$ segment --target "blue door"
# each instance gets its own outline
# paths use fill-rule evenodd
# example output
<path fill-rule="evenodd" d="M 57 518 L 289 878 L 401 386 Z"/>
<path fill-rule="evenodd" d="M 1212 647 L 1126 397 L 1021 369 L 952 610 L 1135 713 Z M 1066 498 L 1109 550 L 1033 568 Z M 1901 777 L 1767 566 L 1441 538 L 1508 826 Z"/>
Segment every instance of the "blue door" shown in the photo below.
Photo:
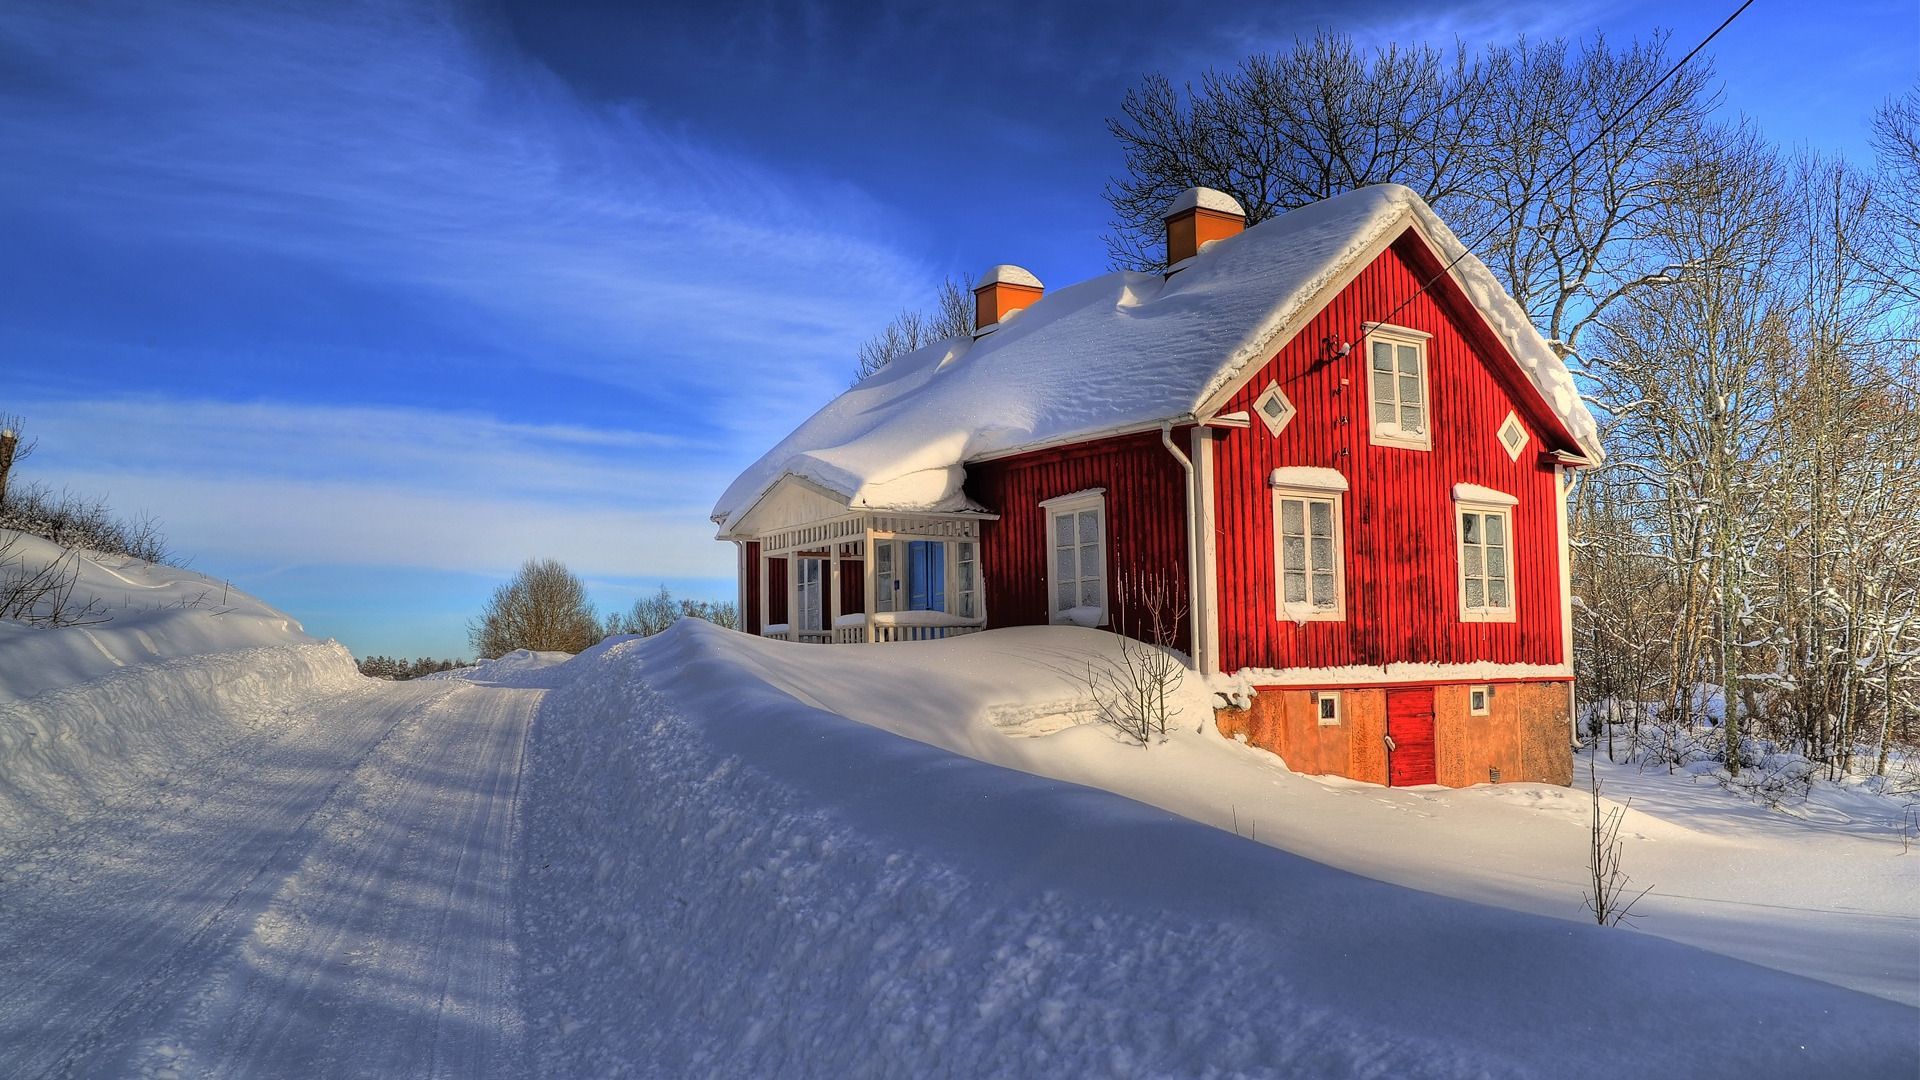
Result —
<path fill-rule="evenodd" d="M 908 610 L 933 611 L 945 611 L 945 562 L 944 543 L 937 541 L 911 541 L 908 545 L 907 569 L 908 589 Z"/>

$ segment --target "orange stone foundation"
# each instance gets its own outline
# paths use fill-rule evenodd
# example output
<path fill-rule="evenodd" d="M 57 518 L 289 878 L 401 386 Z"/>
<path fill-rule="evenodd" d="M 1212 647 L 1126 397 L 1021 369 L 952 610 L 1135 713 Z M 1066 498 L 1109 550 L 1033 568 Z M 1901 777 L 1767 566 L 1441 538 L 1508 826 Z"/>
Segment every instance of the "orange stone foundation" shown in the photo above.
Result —
<path fill-rule="evenodd" d="M 1455 788 L 1493 781 L 1572 784 L 1568 683 L 1561 682 L 1493 683 L 1489 716 L 1470 716 L 1467 684 L 1435 685 L 1435 746 L 1437 783 Z M 1261 688 L 1248 710 L 1216 709 L 1216 724 L 1221 733 L 1277 754 L 1297 773 L 1340 776 L 1383 785 L 1387 783 L 1387 760 L 1384 741 L 1386 692 L 1378 688 L 1341 689 L 1341 722 L 1324 726 L 1318 722 L 1313 689 Z"/>

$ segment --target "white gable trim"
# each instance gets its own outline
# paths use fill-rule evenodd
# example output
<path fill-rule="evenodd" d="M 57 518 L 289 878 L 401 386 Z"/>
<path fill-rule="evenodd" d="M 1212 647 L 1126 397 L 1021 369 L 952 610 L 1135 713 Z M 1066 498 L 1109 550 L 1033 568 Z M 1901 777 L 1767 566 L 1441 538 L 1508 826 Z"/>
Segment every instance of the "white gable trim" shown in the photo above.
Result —
<path fill-rule="evenodd" d="M 1382 229 L 1378 236 L 1355 254 L 1346 265 L 1288 319 L 1254 348 L 1243 369 L 1235 374 L 1217 391 L 1203 399 L 1193 412 L 1198 416 L 1211 416 L 1223 409 L 1240 391 L 1253 382 L 1272 360 L 1277 352 L 1289 343 L 1368 267 L 1408 229 L 1418 227 L 1409 210 L 1403 209 L 1394 224 Z"/>
<path fill-rule="evenodd" d="M 1279 353 L 1346 288 L 1407 232 L 1413 232 L 1446 267 L 1445 276 L 1454 283 L 1498 343 L 1497 320 L 1475 299 L 1474 291 L 1459 273 L 1459 261 L 1447 261 L 1446 246 L 1438 242 L 1411 207 L 1404 207 L 1390 226 L 1354 255 L 1329 282 L 1253 350 L 1243 369 L 1229 378 L 1220 389 L 1202 399 L 1193 411 L 1193 416 L 1212 417 L 1259 376 Z M 1572 438 L 1577 452 L 1584 458 L 1591 456 L 1565 419 L 1558 416 L 1554 406 L 1539 389 L 1517 356 L 1502 342 L 1499 348 L 1544 411 Z M 1366 322 L 1359 329 L 1363 336 L 1379 323 Z M 1508 299 L 1518 311 L 1518 303 Z"/>
<path fill-rule="evenodd" d="M 788 472 L 767 487 L 735 521 L 734 526 L 727 534 L 728 538 L 752 538 L 782 528 L 843 515 L 851 509 L 848 498 L 816 482 Z M 755 519 L 784 501 L 792 504 L 779 521 L 762 524 Z"/>

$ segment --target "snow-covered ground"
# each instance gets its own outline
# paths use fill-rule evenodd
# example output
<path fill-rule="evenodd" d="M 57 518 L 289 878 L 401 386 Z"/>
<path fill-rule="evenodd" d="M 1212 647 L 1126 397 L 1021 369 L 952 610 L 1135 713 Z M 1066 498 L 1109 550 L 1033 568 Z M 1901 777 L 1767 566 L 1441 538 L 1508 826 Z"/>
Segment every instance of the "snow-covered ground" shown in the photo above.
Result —
<path fill-rule="evenodd" d="M 272 623 L 264 620 L 225 642 L 206 629 L 153 636 L 156 656 L 120 656 L 74 681 L 0 701 L 0 1075 L 183 1076 L 304 1075 L 1894 1076 L 1920 1070 L 1913 862 L 1861 802 L 1848 820 L 1798 821 L 1751 806 L 1714 786 L 1614 770 L 1614 793 L 1633 795 L 1627 867 L 1655 889 L 1638 933 L 1579 922 L 1586 807 L 1582 793 L 1530 786 L 1396 792 L 1294 776 L 1269 756 L 1196 729 L 1207 695 L 1188 687 L 1188 715 L 1169 743 L 1143 751 L 1084 721 L 1074 673 L 1111 638 L 1073 629 L 992 632 L 945 643 L 833 648 L 768 642 L 687 621 L 657 638 L 613 640 L 576 658 L 522 653 L 442 678 L 394 684 L 359 678 L 344 650 Z M 34 657 L 92 649 L 92 635 L 32 629 Z M 0 644 L 0 674 L 15 672 L 18 635 Z"/>
<path fill-rule="evenodd" d="M 1698 860 L 1724 864 L 1689 872 L 1694 898 L 1649 908 L 1646 921 L 1692 922 L 1669 933 L 1767 962 L 1765 967 L 1655 936 L 1578 922 L 1586 811 L 1579 793 L 1541 787 L 1394 792 L 1292 776 L 1269 756 L 1191 729 L 1149 752 L 1125 746 L 1100 726 L 1072 726 L 1075 671 L 1100 635 L 1063 629 L 992 632 L 950 642 L 842 649 L 766 642 L 687 623 L 656 639 L 615 643 L 575 660 L 545 708 L 528 761 L 523 951 L 535 1071 L 551 1074 L 914 1075 L 1620 1076 L 1910 1075 L 1916 1067 L 1916 939 L 1909 864 L 1891 838 L 1793 834 L 1736 812 L 1719 831 L 1713 802 L 1670 820 L 1635 808 L 1629 860 L 1653 882 Z M 1778 901 L 1765 890 L 1792 874 L 1758 864 L 1789 859 L 1809 878 L 1879 859 L 1850 885 L 1815 882 Z M 1766 940 L 1799 932 L 1841 955 L 1823 962 Z M 1836 921 L 1814 909 L 1871 905 Z M 1741 866 L 1759 875 L 1759 885 L 1735 885 Z"/>
<path fill-rule="evenodd" d="M 1087 653 L 1113 643 L 1105 633 L 1061 628 L 1014 629 L 894 649 L 811 651 L 686 626 L 675 638 L 650 646 L 649 679 L 692 715 L 738 711 L 741 686 L 758 682 L 809 705 L 994 764 L 1109 790 L 1290 852 L 1379 880 L 1538 914 L 1582 920 L 1591 801 L 1586 790 L 1527 784 L 1389 790 L 1339 779 L 1296 776 L 1272 755 L 1219 737 L 1212 728 L 1208 695 L 1196 679 L 1181 689 L 1182 721 L 1168 742 L 1144 751 L 1101 724 L 1088 724 L 1080 680 Z M 1631 802 L 1623 827 L 1626 870 L 1652 892 L 1637 906 L 1639 930 L 1920 1006 L 1920 850 L 1908 856 L 1902 838 L 1903 802 L 1880 797 L 1827 798 L 1808 816 L 1772 812 L 1707 780 L 1606 764 L 1597 771 L 1608 801 Z M 1058 730 L 1042 739 L 1017 736 Z"/>

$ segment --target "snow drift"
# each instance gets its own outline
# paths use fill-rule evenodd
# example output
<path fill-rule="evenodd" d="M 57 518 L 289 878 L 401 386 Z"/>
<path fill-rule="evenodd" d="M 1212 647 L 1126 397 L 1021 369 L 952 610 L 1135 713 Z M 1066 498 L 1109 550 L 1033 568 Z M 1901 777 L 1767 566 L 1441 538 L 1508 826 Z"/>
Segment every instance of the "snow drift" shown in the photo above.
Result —
<path fill-rule="evenodd" d="M 364 686 L 353 659 L 340 644 L 316 642 L 290 617 L 224 583 L 193 572 L 118 556 L 78 552 L 69 557 L 79 574 L 72 597 L 81 604 L 94 599 L 105 622 L 47 629 L 0 620 L 0 853 L 7 853 L 98 808 L 272 731 L 292 701 Z M 0 544 L 11 538 L 21 565 L 34 569 L 65 556 L 59 547 L 35 537 L 0 531 Z"/>
<path fill-rule="evenodd" d="M 522 979 L 536 1071 L 546 1074 L 750 1075 L 1517 1076 L 1908 1074 L 1916 1067 L 1912 1008 L 1650 937 L 1451 899 L 1355 875 L 1103 791 L 987 764 L 833 714 L 812 691 L 826 687 L 887 714 L 901 703 L 928 646 L 784 647 L 686 622 L 656 639 L 615 642 L 572 662 L 542 708 L 525 773 Z M 1100 733 L 1082 725 L 1045 738 L 1011 739 L 965 698 L 951 714 L 936 690 L 899 722 L 928 731 L 942 724 L 981 747 L 1077 746 Z M 1007 658 L 1035 645 L 987 634 L 966 655 L 944 653 L 956 680 L 1029 700 L 1046 677 Z M 819 666 L 807 687 L 778 685 L 792 669 Z M 906 662 L 890 682 L 865 678 L 888 661 Z M 1254 754 L 1214 738 L 1222 755 Z M 1128 753 L 1147 762 L 1168 748 Z M 1104 759 L 1083 747 L 1061 756 Z"/>

